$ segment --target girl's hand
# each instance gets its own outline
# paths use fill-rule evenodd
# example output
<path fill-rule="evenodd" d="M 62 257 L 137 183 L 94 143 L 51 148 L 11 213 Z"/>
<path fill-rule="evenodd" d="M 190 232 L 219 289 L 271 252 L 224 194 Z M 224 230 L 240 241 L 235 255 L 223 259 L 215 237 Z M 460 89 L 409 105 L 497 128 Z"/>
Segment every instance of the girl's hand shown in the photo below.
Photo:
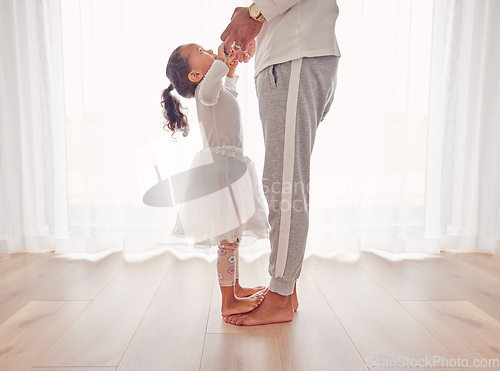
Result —
<path fill-rule="evenodd" d="M 232 78 L 234 77 L 234 73 L 236 68 L 238 64 L 238 62 L 236 58 L 234 59 L 229 60 L 226 64 L 228 66 L 229 70 L 227 74 L 228 77 Z"/>

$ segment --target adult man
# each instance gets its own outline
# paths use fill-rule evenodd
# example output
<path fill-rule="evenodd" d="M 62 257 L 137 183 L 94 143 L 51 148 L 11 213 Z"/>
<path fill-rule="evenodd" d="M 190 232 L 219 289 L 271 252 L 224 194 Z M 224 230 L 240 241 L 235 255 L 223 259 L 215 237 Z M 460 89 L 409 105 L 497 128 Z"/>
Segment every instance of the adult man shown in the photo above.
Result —
<path fill-rule="evenodd" d="M 246 314 L 225 317 L 226 322 L 238 325 L 255 325 L 291 321 L 298 305 L 295 283 L 301 271 L 307 238 L 309 218 L 309 185 L 310 161 L 317 127 L 329 110 L 332 102 L 336 85 L 336 73 L 340 54 L 335 35 L 335 25 L 338 14 L 337 0 L 257 0 L 249 7 L 235 8 L 231 22 L 220 38 L 224 41 L 226 54 L 233 46 L 247 51 L 250 42 L 257 36 L 257 47 L 255 57 L 255 81 L 265 142 L 265 160 L 263 178 L 264 192 L 269 205 L 271 251 L 269 265 L 271 280 L 264 300 L 260 306 Z"/>

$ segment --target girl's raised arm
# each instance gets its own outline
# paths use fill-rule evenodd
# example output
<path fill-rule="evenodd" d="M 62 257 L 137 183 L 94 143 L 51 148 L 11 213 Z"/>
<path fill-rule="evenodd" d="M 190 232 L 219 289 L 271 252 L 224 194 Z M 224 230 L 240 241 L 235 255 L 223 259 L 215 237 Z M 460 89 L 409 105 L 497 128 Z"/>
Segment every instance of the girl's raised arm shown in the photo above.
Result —
<path fill-rule="evenodd" d="M 200 84 L 198 95 L 199 99 L 204 105 L 210 106 L 216 104 L 220 93 L 223 88 L 222 78 L 228 73 L 229 69 L 223 61 L 216 59 L 213 63 L 211 67 L 203 79 Z"/>
<path fill-rule="evenodd" d="M 226 64 L 227 58 L 224 52 L 223 43 L 218 49 L 218 57 L 214 61 L 211 67 L 203 79 L 200 83 L 198 96 L 202 104 L 209 106 L 214 105 L 217 103 L 219 95 L 223 87 L 222 79 L 229 72 L 229 68 Z"/>

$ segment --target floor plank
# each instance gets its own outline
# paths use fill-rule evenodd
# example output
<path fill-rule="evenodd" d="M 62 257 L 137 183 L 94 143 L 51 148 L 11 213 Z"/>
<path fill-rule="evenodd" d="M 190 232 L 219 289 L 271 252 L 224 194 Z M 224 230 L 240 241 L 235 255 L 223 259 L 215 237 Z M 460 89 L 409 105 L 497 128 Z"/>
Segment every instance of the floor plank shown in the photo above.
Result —
<path fill-rule="evenodd" d="M 61 334 L 90 303 L 86 301 L 31 301 L 0 325 L 0 366 L 1 370 L 25 370 L 30 368 Z"/>
<path fill-rule="evenodd" d="M 442 344 L 409 313 L 381 286 L 368 275 L 358 263 L 334 263 L 327 265 L 317 265 L 311 266 L 311 273 L 333 310 L 336 314 L 358 350 L 368 365 L 374 359 L 396 358 L 400 356 L 415 358 L 431 357 L 435 355 L 450 356 L 452 355 Z"/>
<path fill-rule="evenodd" d="M 79 317 L 37 363 L 36 366 L 117 366 L 123 354 L 146 311 L 173 259 L 171 254 L 164 254 L 145 262 L 124 264 L 122 268 L 83 312 Z"/>
<path fill-rule="evenodd" d="M 397 300 L 466 300 L 460 293 L 456 291 L 451 283 L 442 282 L 436 286 L 436 277 L 434 276 L 419 268 L 428 264 L 429 260 L 438 259 L 442 258 L 434 256 L 420 257 L 421 260 L 405 259 L 397 261 L 393 261 L 371 252 L 361 252 L 360 256 L 359 263 L 370 276 L 388 291 Z"/>
<path fill-rule="evenodd" d="M 242 333 L 238 334 L 230 333 L 228 334 L 207 334 L 204 347 L 203 358 L 200 370 L 207 371 L 231 371 L 235 370 L 250 371 L 258 370 L 261 371 L 274 371 L 285 370 L 282 367 L 277 344 L 274 334 L 260 334 Z"/>
<path fill-rule="evenodd" d="M 489 358 L 496 358 L 499 360 L 498 369 L 500 369 L 500 322 L 471 303 L 466 301 L 402 301 L 401 304 L 446 346 L 456 355 L 468 359 L 471 363 L 474 359 Z"/>
<path fill-rule="evenodd" d="M 15 280 L 23 277 L 26 271 L 32 269 L 32 265 L 40 265 L 42 260 L 49 259 L 55 255 L 51 252 L 20 252 L 4 256 L 0 261 L 0 284 L 1 284 L 10 280 Z"/>
<path fill-rule="evenodd" d="M 84 263 L 77 261 L 71 261 L 56 258 L 53 253 L 48 254 L 40 254 L 40 259 L 26 268 L 14 273 L 10 279 L 3 281 L 0 285 L 0 324 L 20 309 L 31 301 L 44 300 L 48 297 L 45 293 L 52 290 L 52 286 L 60 284 L 71 271 Z"/>
<path fill-rule="evenodd" d="M 96 261 L 80 260 L 76 261 L 71 270 L 65 274 L 64 279 L 58 280 L 41 292 L 38 296 L 38 300 L 93 300 L 96 296 L 117 273 L 122 268 L 125 263 L 121 252 L 116 252 Z M 59 259 L 68 259 L 66 256 Z"/>
<path fill-rule="evenodd" d="M 484 272 L 486 272 L 495 276 L 500 277 L 500 254 L 496 255 L 484 252 L 477 251 L 471 252 L 456 252 L 447 250 L 441 252 L 441 256 L 445 259 L 452 257 L 456 258 L 482 270 Z"/>
<path fill-rule="evenodd" d="M 417 262 L 410 262 L 414 266 L 427 274 L 435 282 L 448 287 L 459 295 L 464 300 L 469 301 L 500 321 L 500 289 L 491 289 L 494 288 L 500 288 L 500 278 L 482 270 L 483 268 L 474 266 L 450 255 L 444 255 L 438 259 L 432 259 L 426 260 L 424 265 Z"/>
<path fill-rule="evenodd" d="M 299 298 L 299 310 L 295 313 L 293 321 L 276 327 L 279 348 L 284 370 L 290 371 L 295 370 L 299 371 L 306 370 L 367 370 L 365 362 L 355 347 L 339 320 L 326 301 L 311 275 L 308 267 L 304 266 L 297 284 L 297 291 Z"/>
<path fill-rule="evenodd" d="M 30 370 L 35 371 L 113 371 L 117 368 L 113 367 L 56 367 L 52 368 L 48 367 L 34 367 Z"/>
<path fill-rule="evenodd" d="M 117 369 L 134 371 L 139 370 L 197 370 L 200 366 L 211 296 L 213 280 L 206 278 L 215 275 L 215 264 L 207 262 L 201 259 L 190 259 L 182 261 L 175 260 L 172 265 L 127 350 Z"/>
<path fill-rule="evenodd" d="M 431 367 L 423 368 L 416 367 L 416 368 L 394 367 L 374 367 L 370 370 L 377 371 L 461 371 L 470 370 L 467 368 L 458 367 L 448 368 L 435 368 Z"/>

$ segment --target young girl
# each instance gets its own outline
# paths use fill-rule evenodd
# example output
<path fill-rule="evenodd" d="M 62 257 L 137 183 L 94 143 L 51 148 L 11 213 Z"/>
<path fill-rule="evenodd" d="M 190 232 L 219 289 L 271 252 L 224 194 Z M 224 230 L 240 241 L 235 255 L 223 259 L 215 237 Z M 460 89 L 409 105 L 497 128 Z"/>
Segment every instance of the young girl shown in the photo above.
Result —
<path fill-rule="evenodd" d="M 172 233 L 178 236 L 192 238 L 197 245 L 218 245 L 217 269 L 222 298 L 222 313 L 224 317 L 233 314 L 249 312 L 263 301 L 265 288 L 261 286 L 254 288 L 244 288 L 239 285 L 238 248 L 243 241 L 252 242 L 256 239 L 269 238 L 268 208 L 257 175 L 254 163 L 243 154 L 243 134 L 235 87 L 238 77 L 234 72 L 238 63 L 236 53 L 230 58 L 225 55 L 223 45 L 219 47 L 217 54 L 196 44 L 188 44 L 177 47 L 170 56 L 166 70 L 166 74 L 171 83 L 169 87 L 163 91 L 162 98 L 166 127 L 174 133 L 180 131 L 186 136 L 189 130 L 188 122 L 179 100 L 171 93 L 174 89 L 183 97 L 196 99 L 197 112 L 203 141 L 203 149 L 196 154 L 191 166 L 191 170 L 210 163 L 214 164 L 215 179 L 222 180 L 220 187 L 200 197 L 184 197 L 186 201 L 180 205 L 176 224 Z M 193 171 L 186 187 L 186 192 L 196 193 L 195 190 L 208 181 L 209 176 L 201 177 L 199 172 Z M 242 169 L 245 174 L 229 184 L 226 179 L 234 178 Z"/>

